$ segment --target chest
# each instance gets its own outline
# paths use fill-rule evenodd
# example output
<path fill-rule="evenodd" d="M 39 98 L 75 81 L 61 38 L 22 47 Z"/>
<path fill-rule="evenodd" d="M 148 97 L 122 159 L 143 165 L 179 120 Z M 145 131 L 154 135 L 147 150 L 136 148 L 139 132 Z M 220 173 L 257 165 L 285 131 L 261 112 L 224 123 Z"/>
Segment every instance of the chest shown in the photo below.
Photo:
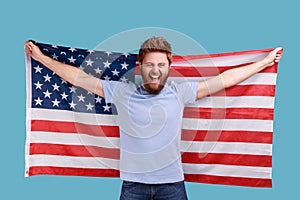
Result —
<path fill-rule="evenodd" d="M 183 110 L 183 105 L 179 98 L 175 95 L 171 93 L 165 94 L 149 96 L 134 94 L 128 97 L 116 106 L 119 114 L 125 120 L 133 122 L 141 127 L 149 127 L 149 125 L 154 126 L 160 126 L 164 124 L 180 123 L 181 121 Z"/>

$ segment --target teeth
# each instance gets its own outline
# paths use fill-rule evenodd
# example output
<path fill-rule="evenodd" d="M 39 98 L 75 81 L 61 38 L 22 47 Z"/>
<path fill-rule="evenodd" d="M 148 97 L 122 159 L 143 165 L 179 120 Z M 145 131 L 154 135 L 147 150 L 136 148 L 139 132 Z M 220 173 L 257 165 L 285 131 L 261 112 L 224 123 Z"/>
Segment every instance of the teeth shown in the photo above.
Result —
<path fill-rule="evenodd" d="M 154 79 L 158 79 L 160 77 L 158 75 L 154 76 L 156 75 L 150 75 L 150 77 Z"/>

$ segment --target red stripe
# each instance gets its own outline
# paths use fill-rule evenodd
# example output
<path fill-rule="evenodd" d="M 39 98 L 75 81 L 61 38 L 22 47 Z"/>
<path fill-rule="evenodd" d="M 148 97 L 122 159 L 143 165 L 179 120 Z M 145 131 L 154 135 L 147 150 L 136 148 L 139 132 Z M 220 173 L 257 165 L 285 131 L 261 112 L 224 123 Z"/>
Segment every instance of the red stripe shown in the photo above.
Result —
<path fill-rule="evenodd" d="M 270 179 L 256 178 L 246 178 L 238 177 L 218 176 L 208 175 L 196 174 L 185 174 L 185 181 L 194 182 L 198 182 L 212 184 L 234 185 L 239 186 L 258 187 L 265 187 L 269 188 L 272 187 L 272 180 Z"/>
<path fill-rule="evenodd" d="M 84 168 L 80 168 L 62 167 L 42 166 L 31 166 L 29 169 L 28 174 L 29 176 L 38 175 L 55 175 L 74 176 L 84 176 L 103 177 L 119 177 L 119 170 L 111 169 L 104 169 Z"/>
<path fill-rule="evenodd" d="M 210 131 L 204 130 L 189 130 L 183 129 L 182 131 L 181 140 L 186 141 L 202 141 L 213 142 L 217 141 L 222 142 L 240 142 L 257 143 L 272 144 L 272 136 L 273 136 L 272 132 L 266 132 L 244 131 L 220 131 L 208 130 Z"/>
<path fill-rule="evenodd" d="M 182 161 L 185 163 L 208 164 L 217 164 L 232 165 L 253 166 L 272 167 L 272 156 L 254 155 L 233 154 L 203 153 L 199 153 L 183 152 L 182 157 Z M 100 148 L 89 146 L 69 145 L 47 144 L 43 144 L 35 143 L 30 145 L 30 155 L 41 154 L 53 155 L 81 157 L 101 157 L 113 159 L 119 159 L 119 149 Z"/>
<path fill-rule="evenodd" d="M 213 94 L 213 95 L 210 96 L 271 96 L 271 97 L 275 96 L 275 85 L 235 85 L 235 86 L 228 88 L 225 89 Z"/>
<path fill-rule="evenodd" d="M 243 65 L 231 66 L 212 66 L 208 67 L 202 66 L 178 66 L 172 65 L 169 75 L 171 77 L 207 77 L 219 75 L 221 73 L 230 69 L 231 69 L 244 66 L 247 64 L 241 64 Z M 261 71 L 259 72 L 261 73 L 277 73 L 277 64 L 276 64 Z M 135 69 L 135 74 L 137 75 L 141 75 L 141 72 L 139 67 L 137 66 Z"/>
<path fill-rule="evenodd" d="M 186 118 L 190 118 L 211 119 L 249 119 L 268 120 L 273 120 L 274 116 L 274 109 L 268 108 L 205 108 L 189 107 L 185 107 L 183 117 Z"/>
<path fill-rule="evenodd" d="M 32 120 L 31 123 L 31 131 L 37 131 L 54 132 L 75 133 L 81 133 L 90 135 L 94 136 L 113 137 L 119 137 L 119 127 L 117 126 L 103 126 L 86 124 L 75 122 L 64 122 L 45 120 Z"/>
<path fill-rule="evenodd" d="M 266 132 L 244 131 L 231 131 L 199 130 L 190 130 L 182 129 L 182 140 L 191 141 L 212 141 L 235 142 L 248 142 L 263 143 L 272 144 L 272 132 Z M 39 120 L 34 120 L 35 127 L 32 127 L 32 131 L 58 132 L 67 133 L 72 133 L 75 131 L 71 128 L 73 127 L 68 125 L 73 122 L 62 122 L 50 121 L 52 125 L 47 126 L 49 121 Z M 119 137 L 119 131 L 117 136 L 117 134 L 112 135 L 115 137 Z M 87 130 L 82 132 L 87 133 Z M 69 130 L 68 127 L 71 127 Z"/>
<path fill-rule="evenodd" d="M 105 148 L 92 146 L 72 145 L 51 144 L 41 143 L 31 143 L 30 146 L 30 155 L 37 154 L 61 155 L 64 156 L 71 156 L 92 157 L 101 157 L 115 159 L 120 159 L 120 153 L 119 149 L 109 148 Z"/>
<path fill-rule="evenodd" d="M 197 55 L 179 56 L 173 56 L 173 62 L 178 62 L 183 61 L 196 59 L 213 58 L 228 56 L 236 56 L 241 55 L 254 54 L 258 54 L 271 52 L 275 48 L 268 48 L 270 49 L 254 50 L 241 51 L 235 52 L 229 52 L 213 54 L 203 54 Z"/>
<path fill-rule="evenodd" d="M 184 163 L 201 164 L 215 164 L 228 165 L 249 166 L 271 167 L 272 167 L 272 156 L 258 155 L 233 154 L 211 153 L 200 153 L 188 152 L 184 152 L 182 155 L 182 162 Z"/>
<path fill-rule="evenodd" d="M 215 76 L 220 74 L 225 71 L 239 67 L 245 66 L 247 64 L 242 64 L 244 65 L 232 66 L 228 66 L 216 67 L 218 66 L 213 67 L 193 66 L 187 66 L 189 67 L 183 66 L 172 66 L 170 71 L 169 76 L 174 77 L 206 77 Z M 277 68 L 275 67 L 270 67 L 261 71 L 260 73 L 277 73 Z"/>
<path fill-rule="evenodd" d="M 119 177 L 119 171 L 112 169 L 102 169 L 80 168 L 54 167 L 48 166 L 33 166 L 29 168 L 28 174 L 29 176 L 38 175 L 52 175 L 75 176 L 81 176 L 102 177 Z M 200 174 L 185 174 L 185 181 L 192 182 L 197 182 L 213 184 L 235 185 L 238 186 L 261 187 L 272 187 L 272 179 L 252 178 L 231 177 L 225 176 L 202 175 Z"/>

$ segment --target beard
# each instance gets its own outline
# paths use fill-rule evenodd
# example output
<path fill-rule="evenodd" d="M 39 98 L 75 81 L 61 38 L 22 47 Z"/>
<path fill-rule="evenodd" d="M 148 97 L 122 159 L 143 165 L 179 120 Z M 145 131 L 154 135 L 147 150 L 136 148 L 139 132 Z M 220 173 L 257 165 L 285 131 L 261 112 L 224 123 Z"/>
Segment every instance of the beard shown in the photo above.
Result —
<path fill-rule="evenodd" d="M 163 75 L 160 71 L 157 79 L 153 79 L 150 74 L 145 75 L 142 71 L 142 77 L 144 85 L 145 88 L 148 93 L 153 94 L 159 94 L 164 87 L 165 83 L 166 84 L 169 73 L 169 70 L 168 73 Z"/>
<path fill-rule="evenodd" d="M 156 86 L 150 83 L 148 84 L 144 84 L 144 86 L 147 92 L 151 94 L 159 94 L 162 89 L 163 89 L 164 85 L 159 84 L 159 85 Z"/>

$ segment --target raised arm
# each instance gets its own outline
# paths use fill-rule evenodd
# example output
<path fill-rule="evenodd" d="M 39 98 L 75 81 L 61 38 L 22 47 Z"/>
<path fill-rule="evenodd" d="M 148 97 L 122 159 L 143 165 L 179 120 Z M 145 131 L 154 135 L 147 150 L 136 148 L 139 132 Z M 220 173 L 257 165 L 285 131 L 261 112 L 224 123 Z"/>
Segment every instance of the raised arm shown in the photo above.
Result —
<path fill-rule="evenodd" d="M 57 74 L 59 76 L 73 85 L 80 87 L 81 87 L 102 97 L 104 97 L 104 91 L 103 93 L 102 83 L 101 79 L 99 79 L 93 76 L 87 74 L 83 71 L 76 67 L 59 62 L 45 55 L 40 51 L 39 47 L 34 44 L 30 41 L 26 41 L 28 42 L 25 42 L 25 52 L 29 55 L 34 59 L 41 63 Z"/>
<path fill-rule="evenodd" d="M 279 62 L 281 58 L 281 55 L 280 50 L 282 49 L 281 47 L 275 49 L 268 54 L 265 58 L 259 61 L 245 66 L 232 69 L 228 70 L 224 72 L 219 75 L 205 81 L 198 82 L 198 86 L 196 98 L 198 100 L 202 98 L 217 92 L 221 90 L 235 85 L 245 80 L 264 69 L 268 67 L 273 65 L 275 62 Z"/>

